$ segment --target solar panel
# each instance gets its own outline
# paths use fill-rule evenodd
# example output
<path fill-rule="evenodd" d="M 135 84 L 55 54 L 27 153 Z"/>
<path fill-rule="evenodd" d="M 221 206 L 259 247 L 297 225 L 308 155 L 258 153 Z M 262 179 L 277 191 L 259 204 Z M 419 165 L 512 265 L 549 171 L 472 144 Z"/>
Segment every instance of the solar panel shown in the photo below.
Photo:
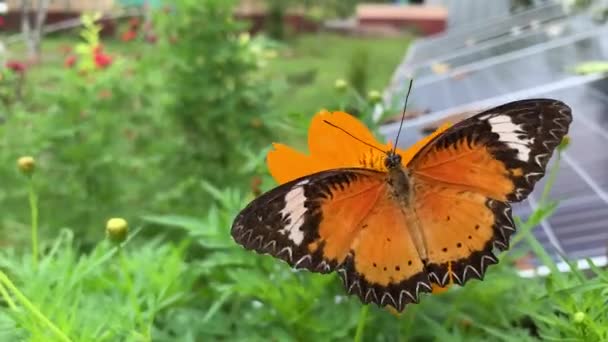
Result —
<path fill-rule="evenodd" d="M 436 112 L 501 95 L 554 83 L 568 79 L 573 76 L 570 69 L 581 62 L 606 58 L 608 42 L 608 26 L 600 26 L 595 29 L 577 33 L 558 39 L 501 55 L 478 60 L 474 63 L 468 64 L 454 70 L 450 73 L 445 75 L 437 75 L 415 80 L 415 90 L 412 94 L 411 98 L 418 110 L 424 110 Z M 393 84 L 394 89 L 388 90 L 393 94 L 402 94 L 408 78 L 403 75 L 401 84 Z M 402 96 L 394 96 L 388 95 L 397 103 L 401 102 Z"/>
<path fill-rule="evenodd" d="M 604 79 L 584 84 L 536 95 L 530 97 L 546 97 L 559 99 L 569 104 L 573 110 L 574 119 L 570 129 L 571 145 L 563 154 L 561 165 L 551 196 L 552 199 L 560 200 L 560 204 L 554 215 L 547 220 L 540 229 L 535 229 L 534 233 L 542 244 L 555 256 L 560 249 L 570 258 L 594 257 L 600 255 L 605 255 L 608 244 L 608 152 L 605 148 L 608 144 L 608 94 L 603 92 L 608 79 Z M 539 183 L 528 201 L 514 206 L 515 214 L 525 218 L 531 213 L 539 199 L 548 177 L 544 177 Z M 391 140 L 397 131 L 384 128 L 383 133 Z M 405 137 L 418 130 L 420 127 L 411 127 L 403 133 Z M 415 141 L 417 137 L 403 140 Z M 555 238 L 557 242 L 551 242 L 551 236 Z M 590 127 L 598 127 L 601 129 L 590 129 Z"/>
<path fill-rule="evenodd" d="M 503 16 L 491 20 L 487 20 L 477 25 L 470 25 L 462 29 L 450 30 L 445 33 L 415 42 L 410 48 L 413 52 L 409 57 L 408 64 L 412 65 L 427 62 L 429 58 L 435 58 L 452 52 L 459 49 L 464 49 L 469 47 L 470 42 L 480 43 L 510 34 L 513 27 L 528 27 L 533 22 L 541 23 L 564 17 L 563 7 L 555 2 L 548 5 L 543 6 L 512 16 Z M 461 2 L 460 8 L 469 8 L 463 11 L 463 15 L 470 15 L 475 12 L 478 7 L 474 5 L 474 1 Z M 499 1 L 491 1 L 492 6 L 502 6 Z M 451 19 L 454 14 L 454 10 L 449 14 Z"/>
<path fill-rule="evenodd" d="M 423 137 L 425 128 L 458 113 L 475 112 L 517 99 L 544 97 L 560 99 L 572 106 L 574 118 L 570 131 L 571 145 L 562 155 L 560 167 L 550 198 L 560 200 L 560 206 L 551 217 L 541 223 L 534 231 L 535 236 L 556 259 L 562 254 L 572 259 L 605 256 L 608 245 L 608 152 L 605 148 L 608 144 L 608 78 L 604 75 L 574 75 L 570 69 L 582 61 L 608 59 L 608 25 L 597 26 L 584 16 L 558 20 L 562 30 L 558 36 L 550 36 L 547 31 L 529 32 L 521 37 L 501 38 L 481 46 L 442 57 L 442 49 L 429 50 L 428 58 L 446 61 L 451 67 L 446 74 L 421 73 L 422 77 L 416 79 L 409 106 L 412 111 L 425 111 L 429 113 L 406 121 L 400 140 L 404 148 Z M 414 63 L 409 55 L 397 70 L 392 83 L 385 95 L 396 103 L 401 102 L 408 77 L 413 70 L 429 70 L 430 63 Z M 515 214 L 525 219 L 538 205 L 547 176 L 538 185 L 527 201 L 513 205 Z M 380 132 L 393 141 L 399 124 L 393 123 L 383 127 Z M 440 39 L 436 38 L 423 45 L 435 44 Z M 503 20 L 503 27 L 510 27 L 509 20 Z"/>
<path fill-rule="evenodd" d="M 563 18 L 516 35 L 511 34 L 480 44 L 463 49 L 458 50 L 430 59 L 426 62 L 408 66 L 407 71 L 421 81 L 427 77 L 432 78 L 435 74 L 433 67 L 439 63 L 446 64 L 451 70 L 489 58 L 506 54 L 567 36 L 583 32 L 588 32 L 594 28 L 594 24 L 582 16 L 565 20 Z M 559 30 L 559 34 L 554 33 L 555 29 Z"/>

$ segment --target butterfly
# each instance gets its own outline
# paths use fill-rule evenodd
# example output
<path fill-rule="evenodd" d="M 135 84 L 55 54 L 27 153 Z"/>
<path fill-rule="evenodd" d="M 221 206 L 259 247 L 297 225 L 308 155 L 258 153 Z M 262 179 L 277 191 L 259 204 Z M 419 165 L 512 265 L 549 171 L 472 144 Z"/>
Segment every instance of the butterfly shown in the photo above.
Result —
<path fill-rule="evenodd" d="M 360 167 L 337 167 L 310 173 L 289 181 L 261 195 L 244 208 L 235 218 L 231 230 L 234 240 L 246 248 L 282 259 L 295 268 L 322 273 L 338 272 L 348 294 L 356 294 L 363 302 L 392 307 L 402 312 L 408 303 L 418 303 L 422 293 L 431 292 L 432 284 L 445 285 L 452 282 L 463 285 L 470 279 L 482 279 L 488 267 L 498 262 L 494 250 L 506 250 L 515 230 L 510 203 L 524 200 L 543 176 L 549 159 L 566 134 L 572 120 L 571 109 L 561 101 L 550 99 L 530 99 L 508 103 L 482 112 L 445 129 L 424 142 L 413 155 L 406 157 L 403 151 L 384 145 L 381 153 L 352 138 L 348 146 L 360 145 L 371 153 L 359 163 Z M 337 159 L 340 155 L 340 145 L 326 144 L 317 149 L 333 149 Z M 306 163 L 293 163 L 284 167 L 308 169 Z"/>

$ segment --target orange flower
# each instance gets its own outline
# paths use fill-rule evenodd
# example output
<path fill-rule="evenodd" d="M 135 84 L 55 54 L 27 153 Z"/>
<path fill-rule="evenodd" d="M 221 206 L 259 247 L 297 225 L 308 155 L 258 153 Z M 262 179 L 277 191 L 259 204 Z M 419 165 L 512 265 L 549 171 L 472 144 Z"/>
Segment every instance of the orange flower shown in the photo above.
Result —
<path fill-rule="evenodd" d="M 365 125 L 354 117 L 344 112 L 335 112 L 321 111 L 313 117 L 308 133 L 308 140 L 309 154 L 305 154 L 283 144 L 273 143 L 274 149 L 267 154 L 267 165 L 272 176 L 280 185 L 295 179 L 321 171 L 339 168 L 360 167 L 382 171 L 386 171 L 384 164 L 385 155 L 382 151 L 389 151 L 392 147 L 390 143 L 384 144 L 375 139 L 373 135 Z M 450 127 L 450 124 L 444 124 L 431 134 L 405 150 L 397 148 L 396 152 L 402 157 L 402 163 L 405 167 L 416 153 L 432 139 Z M 327 121 L 380 150 L 377 150 L 358 141 L 344 132 L 323 122 Z M 436 294 L 445 292 L 451 284 L 444 287 L 432 283 L 432 292 Z M 388 306 L 389 311 L 397 311 Z"/>
<path fill-rule="evenodd" d="M 272 176 L 280 185 L 292 180 L 321 171 L 338 168 L 360 167 L 385 171 L 384 161 L 385 155 L 382 151 L 388 151 L 392 148 L 390 143 L 384 144 L 375 139 L 373 135 L 365 125 L 354 117 L 344 112 L 335 112 L 321 111 L 313 117 L 308 133 L 308 140 L 309 154 L 305 154 L 283 144 L 273 143 L 274 149 L 267 154 L 267 165 Z M 450 124 L 444 124 L 432 134 L 419 141 L 406 150 L 397 148 L 397 153 L 401 155 L 404 167 L 419 150 L 433 138 L 448 128 Z M 344 132 L 323 122 L 327 121 L 341 128 L 352 135 L 381 150 L 374 149 L 358 141 Z"/>
<path fill-rule="evenodd" d="M 431 284 L 432 288 L 432 293 L 435 294 L 439 294 L 447 291 L 452 284 L 451 283 L 444 286 L 443 287 L 435 283 L 433 283 Z"/>

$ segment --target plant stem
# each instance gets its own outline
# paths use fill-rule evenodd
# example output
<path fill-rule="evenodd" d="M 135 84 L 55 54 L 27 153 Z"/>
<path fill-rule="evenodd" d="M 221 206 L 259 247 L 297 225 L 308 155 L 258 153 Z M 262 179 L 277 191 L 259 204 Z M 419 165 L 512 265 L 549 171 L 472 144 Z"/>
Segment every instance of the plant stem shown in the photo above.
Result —
<path fill-rule="evenodd" d="M 29 191 L 29 202 L 31 214 L 31 229 L 32 251 L 32 255 L 34 267 L 36 270 L 38 266 L 38 211 L 37 196 L 35 190 L 34 183 L 32 177 L 29 177 L 28 183 Z"/>
<path fill-rule="evenodd" d="M 555 277 L 560 278 L 560 273 L 561 274 L 551 256 L 547 252 L 534 235 L 530 233 L 526 237 L 526 239 L 533 251 L 542 262 L 553 272 Z M 545 208 L 548 204 L 548 199 L 560 168 L 561 155 L 562 153 L 560 149 L 557 149 L 555 162 L 550 171 L 537 208 Z"/>
<path fill-rule="evenodd" d="M 358 104 L 362 106 L 363 107 L 367 107 L 368 105 L 367 101 L 366 100 L 356 89 L 352 88 L 350 88 L 351 93 L 355 96 L 352 96 L 357 100 Z"/>
<path fill-rule="evenodd" d="M 555 162 L 553 166 L 549 173 L 546 184 L 543 190 L 539 203 L 539 205 L 543 205 L 547 203 L 550 193 L 557 176 L 560 166 L 561 156 L 562 152 L 558 149 L 556 156 Z"/>
<path fill-rule="evenodd" d="M 543 215 L 539 217 L 534 217 L 537 219 L 528 218 L 527 222 L 521 226 L 520 234 L 515 235 L 511 243 L 511 247 L 512 249 L 529 235 L 534 228 L 541 222 L 544 221 L 547 217 L 553 213 L 553 211 L 546 211 L 548 205 L 550 204 L 548 199 L 552 188 L 557 176 L 560 166 L 561 156 L 562 152 L 558 149 L 556 155 L 556 159 L 554 164 L 548 173 L 547 179 L 540 198 L 535 209 L 537 212 L 542 210 Z M 518 223 L 518 229 L 520 226 Z"/>
<path fill-rule="evenodd" d="M 525 238 L 534 254 L 540 259 L 543 264 L 549 268 L 556 278 L 560 278 L 561 273 L 557 267 L 551 256 L 547 253 L 545 249 L 535 236 L 531 232 L 528 234 L 526 234 Z"/>
<path fill-rule="evenodd" d="M 361 309 L 354 339 L 354 342 L 361 342 L 363 339 L 364 330 L 367 317 L 369 310 L 369 305 L 363 305 Z"/>
<path fill-rule="evenodd" d="M 0 271 L 0 283 L 8 288 L 25 308 L 30 311 L 31 314 L 43 324 L 47 326 L 61 341 L 67 342 L 71 342 L 71 339 L 67 336 L 56 326 L 34 305 L 29 300 L 12 282 L 6 275 L 4 272 Z"/>
<path fill-rule="evenodd" d="M 135 294 L 133 291 L 133 283 L 130 275 L 128 269 L 128 261 L 124 253 L 123 247 L 119 245 L 117 251 L 119 258 L 120 265 L 119 266 L 122 271 L 124 279 L 126 283 L 129 299 L 131 303 L 132 309 L 134 310 L 135 314 L 136 323 L 140 325 L 142 329 L 145 329 L 145 325 L 143 321 L 140 308 Z M 148 337 L 145 333 L 144 336 Z"/>
<path fill-rule="evenodd" d="M 96 260 L 92 262 L 90 266 L 86 268 L 82 271 L 81 276 L 84 276 L 91 272 L 96 268 L 102 265 L 112 259 L 112 257 L 116 255 L 119 251 L 121 249 L 131 240 L 141 232 L 142 227 L 138 227 L 129 237 L 128 235 L 127 240 L 118 246 L 113 248 Z"/>
<path fill-rule="evenodd" d="M 0 294 L 4 299 L 7 303 L 8 307 L 12 310 L 16 310 L 16 306 L 9 294 L 5 288 L 5 287 L 0 281 Z"/>

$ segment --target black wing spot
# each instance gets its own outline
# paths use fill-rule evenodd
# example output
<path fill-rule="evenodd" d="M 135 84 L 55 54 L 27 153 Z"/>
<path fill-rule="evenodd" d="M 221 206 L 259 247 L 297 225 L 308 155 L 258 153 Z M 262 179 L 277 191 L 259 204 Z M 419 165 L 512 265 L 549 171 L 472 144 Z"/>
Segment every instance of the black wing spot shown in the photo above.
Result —
<path fill-rule="evenodd" d="M 388 284 L 384 285 L 366 279 L 364 274 L 359 273 L 356 269 L 354 264 L 355 254 L 349 254 L 341 266 L 339 274 L 342 278 L 345 287 L 350 294 L 356 294 L 365 303 L 374 303 L 380 306 L 391 306 L 398 311 L 403 311 L 407 304 L 419 302 L 421 294 L 431 292 L 432 288 L 427 272 L 424 270 L 409 276 L 401 281 L 390 275 Z M 392 264 L 389 268 L 398 267 L 399 265 Z"/>
<path fill-rule="evenodd" d="M 447 216 L 446 220 L 449 221 L 450 221 L 450 216 Z"/>
<path fill-rule="evenodd" d="M 408 262 L 408 266 L 411 266 L 412 264 L 412 260 L 409 260 Z"/>
<path fill-rule="evenodd" d="M 469 234 L 468 239 L 471 240 L 472 238 L 471 234 L 470 236 Z"/>
<path fill-rule="evenodd" d="M 387 271 L 387 267 L 384 267 L 383 270 L 386 271 Z"/>
<path fill-rule="evenodd" d="M 387 242 L 391 242 L 391 239 L 389 238 L 387 238 Z"/>
<path fill-rule="evenodd" d="M 480 226 L 479 225 L 475 225 L 475 230 L 479 230 Z"/>
<path fill-rule="evenodd" d="M 375 263 L 373 263 L 373 267 L 377 267 L 377 264 Z"/>
<path fill-rule="evenodd" d="M 449 249 L 445 247 L 441 250 L 444 252 L 447 252 L 448 250 Z"/>
<path fill-rule="evenodd" d="M 398 266 L 395 266 L 395 270 L 398 271 L 400 271 L 400 266 L 396 265 Z"/>
<path fill-rule="evenodd" d="M 462 247 L 462 243 L 458 242 L 456 246 L 458 247 L 456 248 L 461 248 Z"/>

